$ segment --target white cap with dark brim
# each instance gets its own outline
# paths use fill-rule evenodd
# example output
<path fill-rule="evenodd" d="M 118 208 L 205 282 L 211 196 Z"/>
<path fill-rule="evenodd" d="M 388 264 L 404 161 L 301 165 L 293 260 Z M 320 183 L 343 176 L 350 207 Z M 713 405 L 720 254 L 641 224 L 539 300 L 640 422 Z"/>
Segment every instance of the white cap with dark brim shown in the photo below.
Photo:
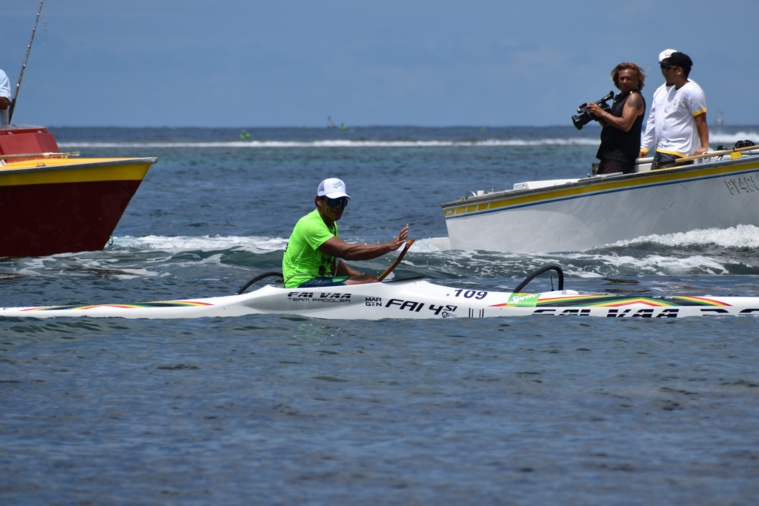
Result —
<path fill-rule="evenodd" d="M 666 49 L 659 54 L 659 61 L 660 63 L 670 57 L 673 53 L 677 52 L 677 50 L 675 49 Z"/>
<path fill-rule="evenodd" d="M 325 196 L 332 199 L 336 198 L 345 197 L 350 198 L 350 196 L 346 193 L 347 189 L 345 184 L 342 180 L 335 178 L 329 178 L 324 180 L 318 185 L 317 196 Z"/>

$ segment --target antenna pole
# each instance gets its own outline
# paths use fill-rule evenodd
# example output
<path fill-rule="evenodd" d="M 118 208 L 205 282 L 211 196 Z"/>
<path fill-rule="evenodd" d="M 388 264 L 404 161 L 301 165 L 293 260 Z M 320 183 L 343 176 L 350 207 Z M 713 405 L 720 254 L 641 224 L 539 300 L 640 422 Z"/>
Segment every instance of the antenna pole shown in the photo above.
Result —
<path fill-rule="evenodd" d="M 16 87 L 14 96 L 9 107 L 9 123 L 11 121 L 15 107 L 24 73 L 30 53 L 32 45 L 35 35 L 44 2 L 44 0 L 40 0 L 40 4 L 38 10 L 35 23 L 32 32 L 31 38 L 27 47 L 26 55 L 22 67 Z"/>

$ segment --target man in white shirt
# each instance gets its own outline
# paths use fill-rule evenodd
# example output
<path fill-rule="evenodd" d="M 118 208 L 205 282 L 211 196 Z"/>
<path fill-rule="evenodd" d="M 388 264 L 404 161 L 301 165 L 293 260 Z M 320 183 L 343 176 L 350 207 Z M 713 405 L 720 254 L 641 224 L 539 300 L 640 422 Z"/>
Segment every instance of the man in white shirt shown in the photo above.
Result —
<path fill-rule="evenodd" d="M 641 157 L 645 157 L 651 149 L 655 149 L 653 169 L 670 166 L 679 158 L 702 154 L 708 150 L 709 136 L 706 118 L 706 101 L 704 93 L 698 84 L 688 78 L 692 65 L 692 60 L 685 53 L 669 50 L 661 54 L 660 66 L 666 82 L 655 91 L 647 126 L 641 144 Z"/>
<path fill-rule="evenodd" d="M 11 91 L 9 79 L 4 71 L 0 68 L 0 126 L 8 125 L 9 121 L 9 111 L 11 103 Z"/>

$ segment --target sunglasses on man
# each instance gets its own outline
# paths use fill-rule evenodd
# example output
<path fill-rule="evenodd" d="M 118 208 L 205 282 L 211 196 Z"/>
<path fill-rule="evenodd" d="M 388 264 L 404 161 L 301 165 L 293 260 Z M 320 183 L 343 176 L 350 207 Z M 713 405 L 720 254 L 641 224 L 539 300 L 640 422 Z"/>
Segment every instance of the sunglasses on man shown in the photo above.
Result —
<path fill-rule="evenodd" d="M 660 68 L 663 70 L 667 70 L 670 68 L 678 68 L 678 66 L 672 65 L 666 62 L 660 62 Z"/>
<path fill-rule="evenodd" d="M 324 199 L 329 207 L 333 208 L 339 206 L 344 208 L 347 206 L 349 199 L 346 197 L 342 197 L 334 199 L 328 198 L 329 197 L 324 197 Z"/>

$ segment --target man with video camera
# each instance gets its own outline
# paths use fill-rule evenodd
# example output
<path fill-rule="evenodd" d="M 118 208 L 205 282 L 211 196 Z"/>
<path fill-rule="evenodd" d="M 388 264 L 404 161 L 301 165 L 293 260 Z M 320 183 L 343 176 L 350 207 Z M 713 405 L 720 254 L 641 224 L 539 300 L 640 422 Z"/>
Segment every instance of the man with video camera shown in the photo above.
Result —
<path fill-rule="evenodd" d="M 617 65 L 611 72 L 611 78 L 620 92 L 614 96 L 613 102 L 609 110 L 605 110 L 600 104 L 593 102 L 587 104 L 588 113 L 602 125 L 601 142 L 596 157 L 601 160 L 597 173 L 602 174 L 619 173 L 631 173 L 635 171 L 635 163 L 640 151 L 641 132 L 646 104 L 640 92 L 644 85 L 645 75 L 642 68 L 634 63 L 624 62 Z"/>

